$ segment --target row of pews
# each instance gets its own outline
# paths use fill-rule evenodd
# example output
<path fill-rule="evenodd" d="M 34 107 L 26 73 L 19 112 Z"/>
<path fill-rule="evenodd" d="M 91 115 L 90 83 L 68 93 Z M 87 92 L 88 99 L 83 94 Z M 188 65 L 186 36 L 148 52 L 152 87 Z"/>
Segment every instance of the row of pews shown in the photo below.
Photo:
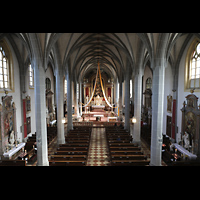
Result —
<path fill-rule="evenodd" d="M 107 125 L 106 130 L 106 135 L 110 154 L 111 166 L 144 166 L 149 165 L 149 161 L 148 161 L 146 156 L 142 153 L 141 148 L 131 143 L 132 139 L 132 137 L 129 132 L 128 132 L 121 127 L 114 126 L 112 127 L 108 127 Z"/>
<path fill-rule="evenodd" d="M 73 130 L 70 130 L 65 138 L 66 143 L 64 144 L 60 144 L 56 151 L 51 157 L 49 161 L 49 166 L 86 166 L 89 147 L 90 139 L 92 128 L 91 126 L 75 126 Z"/>

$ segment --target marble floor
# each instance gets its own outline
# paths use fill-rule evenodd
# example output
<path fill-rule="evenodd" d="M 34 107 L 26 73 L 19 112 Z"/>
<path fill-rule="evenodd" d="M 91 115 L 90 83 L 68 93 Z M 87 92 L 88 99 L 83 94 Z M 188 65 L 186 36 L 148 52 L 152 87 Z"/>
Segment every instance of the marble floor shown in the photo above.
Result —
<path fill-rule="evenodd" d="M 109 158 L 109 154 L 107 144 L 106 136 L 105 132 L 105 128 L 103 128 L 93 127 L 90 140 L 90 143 L 88 155 L 87 166 L 108 166 L 110 165 Z"/>

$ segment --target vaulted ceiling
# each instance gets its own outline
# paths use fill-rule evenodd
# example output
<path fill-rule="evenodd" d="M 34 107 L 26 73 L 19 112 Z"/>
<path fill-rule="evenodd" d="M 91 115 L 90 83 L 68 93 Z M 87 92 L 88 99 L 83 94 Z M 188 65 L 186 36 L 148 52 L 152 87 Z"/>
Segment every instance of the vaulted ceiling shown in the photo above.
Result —
<path fill-rule="evenodd" d="M 97 68 L 97 64 L 99 61 L 101 69 L 109 75 L 114 78 L 118 77 L 124 79 L 124 72 L 129 65 L 133 73 L 137 70 L 139 60 L 142 60 L 143 67 L 148 61 L 151 63 L 154 57 L 159 50 L 161 41 L 163 37 L 167 38 L 165 49 L 165 53 L 166 59 L 171 61 L 172 66 L 182 55 L 183 49 L 185 48 L 186 44 L 193 35 L 199 37 L 199 34 L 173 33 L 34 33 L 0 33 L 0 39 L 6 37 L 10 42 L 16 54 L 21 67 L 28 59 L 30 60 L 34 57 L 33 42 L 37 43 L 37 47 L 38 54 L 43 61 L 45 69 L 50 62 L 54 71 L 58 68 L 62 68 L 71 72 L 76 80 L 81 79 L 93 70 Z"/>

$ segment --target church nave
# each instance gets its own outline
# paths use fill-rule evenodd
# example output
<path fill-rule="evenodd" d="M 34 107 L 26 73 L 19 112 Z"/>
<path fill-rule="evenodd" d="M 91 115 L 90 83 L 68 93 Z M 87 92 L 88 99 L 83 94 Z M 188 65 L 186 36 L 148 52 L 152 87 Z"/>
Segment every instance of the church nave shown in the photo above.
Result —
<path fill-rule="evenodd" d="M 200 33 L 194 33 L 0 33 L 0 165 L 25 165 L 47 166 L 57 164 L 50 161 L 52 160 L 69 160 L 68 164 L 85 166 L 96 165 L 128 165 L 142 159 L 141 164 L 153 166 L 195 165 L 200 165 L 200 106 L 199 102 L 200 92 Z M 120 135 L 122 130 L 112 130 L 105 126 L 115 123 L 121 124 L 124 132 Z M 82 127 L 83 130 L 76 130 L 77 126 Z M 119 141 L 125 141 L 122 147 Z M 88 133 L 84 132 L 86 127 Z M 60 165 L 64 164 L 60 161 Z"/>

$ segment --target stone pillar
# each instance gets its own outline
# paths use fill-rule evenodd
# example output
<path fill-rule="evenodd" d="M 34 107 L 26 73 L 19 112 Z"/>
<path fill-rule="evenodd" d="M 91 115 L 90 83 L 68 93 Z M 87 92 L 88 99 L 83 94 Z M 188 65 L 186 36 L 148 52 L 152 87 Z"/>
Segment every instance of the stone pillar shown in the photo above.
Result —
<path fill-rule="evenodd" d="M 68 120 L 67 131 L 68 131 L 72 129 L 73 129 L 72 114 L 72 88 L 71 90 L 72 84 L 71 78 L 68 72 L 67 74 L 67 114 Z"/>
<path fill-rule="evenodd" d="M 133 143 L 136 143 L 140 145 L 141 141 L 140 137 L 141 129 L 141 106 L 142 90 L 142 74 L 140 73 L 136 75 L 134 79 L 134 117 L 136 118 L 136 122 L 133 126 Z"/>
<path fill-rule="evenodd" d="M 77 91 L 79 91 L 79 83 L 78 85 L 76 82 L 76 105 L 77 117 L 79 117 L 79 92 L 78 93 Z"/>
<path fill-rule="evenodd" d="M 79 100 L 80 104 L 79 102 L 80 108 L 80 116 L 82 116 L 82 83 L 80 81 L 79 87 L 80 85 L 79 90 L 79 96 L 80 94 Z"/>
<path fill-rule="evenodd" d="M 62 123 L 62 119 L 64 118 L 64 108 L 63 110 L 64 104 L 64 96 L 63 92 L 64 90 L 63 75 L 60 75 L 59 72 L 57 72 L 56 77 L 56 94 L 57 110 L 57 144 L 64 144 L 65 142 L 64 125 L 64 123 Z"/>
<path fill-rule="evenodd" d="M 120 80 L 119 87 L 119 117 L 121 121 L 122 118 L 122 80 Z"/>
<path fill-rule="evenodd" d="M 34 74 L 35 94 L 35 113 L 36 131 L 37 151 L 37 165 L 40 166 L 47 166 L 49 165 L 48 158 L 48 153 L 47 134 L 46 114 L 46 104 L 45 85 L 45 72 L 43 67 L 36 65 L 34 68 Z"/>
<path fill-rule="evenodd" d="M 159 166 L 161 165 L 161 159 L 162 153 L 161 155 L 162 145 L 162 139 L 163 121 L 163 117 L 164 97 L 164 90 L 165 74 L 164 61 L 162 62 L 160 61 L 161 64 L 157 64 L 154 69 L 153 71 L 153 75 L 152 100 L 152 119 L 151 138 L 151 160 L 150 165 Z"/>
<path fill-rule="evenodd" d="M 129 132 L 130 128 L 130 76 L 129 72 L 130 70 L 128 65 L 126 70 L 125 85 L 125 124 L 124 129 L 127 129 Z"/>
<path fill-rule="evenodd" d="M 119 97 L 118 88 L 118 82 L 116 78 L 114 85 L 114 90 L 115 98 L 114 103 L 115 101 L 115 105 L 116 109 L 115 107 L 115 112 L 118 116 L 118 112 L 119 106 L 118 108 L 119 104 L 118 106 L 119 102 L 118 101 Z"/>

